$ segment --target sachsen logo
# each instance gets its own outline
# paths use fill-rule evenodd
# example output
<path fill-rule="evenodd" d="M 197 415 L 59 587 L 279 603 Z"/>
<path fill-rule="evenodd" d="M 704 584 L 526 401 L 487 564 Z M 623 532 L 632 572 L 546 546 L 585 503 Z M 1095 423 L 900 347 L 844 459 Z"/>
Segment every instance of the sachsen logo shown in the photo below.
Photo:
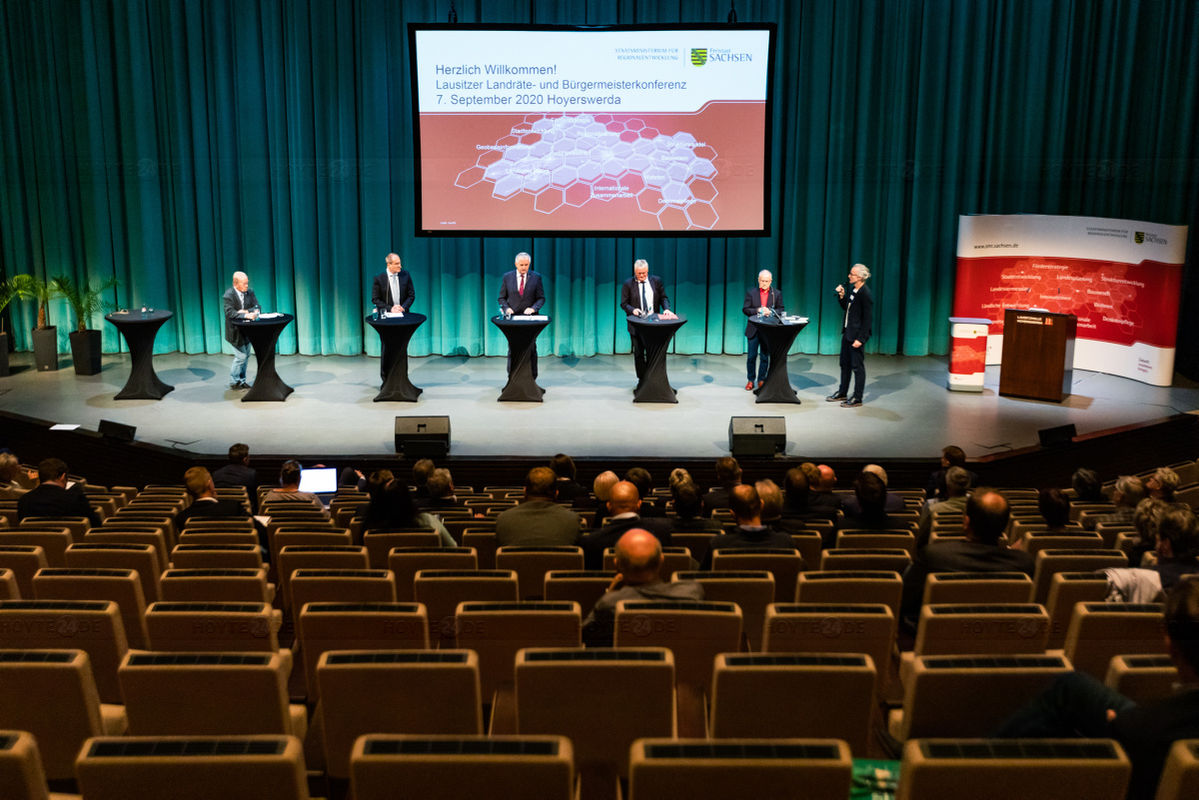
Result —
<path fill-rule="evenodd" d="M 734 52 L 730 49 L 691 48 L 691 63 L 698 67 L 703 66 L 709 62 L 753 62 L 753 54 L 745 52 Z"/>
<path fill-rule="evenodd" d="M 1133 238 L 1136 244 L 1168 245 L 1168 240 L 1154 233 L 1150 232 L 1135 231 Z"/>
<path fill-rule="evenodd" d="M 692 48 L 690 59 L 692 64 L 698 67 L 703 66 L 706 64 L 708 56 L 708 52 L 706 48 Z"/>

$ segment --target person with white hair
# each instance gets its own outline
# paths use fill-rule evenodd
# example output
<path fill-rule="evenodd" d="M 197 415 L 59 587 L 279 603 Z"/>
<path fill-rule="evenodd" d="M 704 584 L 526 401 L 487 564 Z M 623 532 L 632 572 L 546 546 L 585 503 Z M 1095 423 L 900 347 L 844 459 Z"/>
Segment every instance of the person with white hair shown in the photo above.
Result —
<path fill-rule="evenodd" d="M 826 399 L 830 402 L 840 401 L 841 407 L 848 408 L 858 407 L 862 405 L 865 380 L 864 347 L 871 335 L 873 302 L 871 292 L 865 285 L 870 276 L 870 271 L 864 264 L 856 263 L 850 270 L 848 278 L 851 287 L 848 293 L 840 283 L 835 289 L 840 304 L 844 311 L 840 359 L 841 376 L 838 390 Z M 849 394 L 851 373 L 854 378 L 854 392 Z"/>
<path fill-rule="evenodd" d="M 660 277 L 649 273 L 649 265 L 645 259 L 637 259 L 633 266 L 634 275 L 622 284 L 620 306 L 626 315 L 632 317 L 649 317 L 657 313 L 664 319 L 675 319 L 666 293 L 664 283 Z M 639 387 L 646 370 L 648 353 L 646 344 L 639 336 L 635 327 L 629 321 L 627 328 L 630 335 L 635 369 Z"/>
<path fill-rule="evenodd" d="M 772 273 L 764 268 L 758 274 L 758 288 L 747 290 L 742 312 L 749 318 L 757 317 L 768 318 L 775 317 L 785 311 L 780 291 L 772 287 Z M 765 381 L 769 367 L 769 353 L 765 344 L 758 335 L 757 325 L 747 321 L 745 335 L 747 339 L 747 376 L 746 391 L 755 390 L 755 375 L 757 388 L 761 388 Z"/>
<path fill-rule="evenodd" d="M 234 322 L 256 319 L 260 313 L 260 308 L 253 290 L 249 288 L 248 274 L 237 270 L 232 276 L 232 286 L 224 292 L 223 299 L 225 322 L 225 338 L 231 345 L 234 351 L 229 384 L 230 389 L 249 389 L 250 385 L 246 379 L 246 370 L 251 348 L 250 341 Z"/>

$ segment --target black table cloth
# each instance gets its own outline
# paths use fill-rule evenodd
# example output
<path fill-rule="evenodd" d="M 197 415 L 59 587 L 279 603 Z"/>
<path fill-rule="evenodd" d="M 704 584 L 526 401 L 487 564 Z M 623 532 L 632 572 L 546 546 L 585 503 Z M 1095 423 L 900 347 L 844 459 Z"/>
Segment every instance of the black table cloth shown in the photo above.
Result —
<path fill-rule="evenodd" d="M 680 316 L 674 319 L 664 319 L 660 317 L 643 318 L 629 315 L 628 320 L 633 326 L 646 349 L 646 364 L 642 379 L 634 393 L 634 402 L 677 403 L 676 391 L 670 385 L 666 367 L 666 355 L 676 331 L 686 323 L 686 319 Z"/>
<path fill-rule="evenodd" d="M 503 315 L 492 316 L 492 321 L 504 334 L 508 343 L 511 365 L 508 380 L 497 401 L 541 402 L 545 390 L 538 385 L 533 377 L 531 359 L 537 336 L 550 322 L 549 318 L 533 320 L 514 315 L 510 318 Z"/>
<path fill-rule="evenodd" d="M 366 317 L 366 321 L 380 336 L 385 377 L 379 393 L 373 398 L 375 402 L 385 401 L 416 402 L 423 390 L 410 382 L 408 374 L 408 348 L 411 338 L 418 327 L 426 321 L 427 317 L 418 313 L 406 312 L 403 317 L 385 318 L 372 315 Z"/>
<path fill-rule="evenodd" d="M 160 399 L 175 388 L 159 379 L 154 370 L 152 362 L 154 341 L 159 328 L 174 315 L 170 310 L 116 312 L 105 315 L 105 319 L 116 327 L 126 341 L 131 357 L 131 372 L 125 386 L 114 398 L 118 400 L 133 399 Z"/>
<path fill-rule="evenodd" d="M 283 401 L 295 390 L 278 376 L 275 366 L 275 353 L 277 340 L 284 328 L 294 320 L 294 315 L 284 314 L 277 317 L 265 318 L 260 317 L 254 320 L 234 320 L 233 324 L 238 327 L 251 344 L 257 364 L 257 369 L 251 389 L 241 398 L 242 402 Z"/>
<path fill-rule="evenodd" d="M 782 322 L 778 317 L 764 318 L 753 317 L 749 321 L 755 327 L 762 346 L 766 348 L 769 355 L 769 365 L 767 375 L 762 386 L 755 391 L 757 403 L 788 403 L 797 404 L 801 402 L 790 384 L 786 362 L 788 353 L 796 337 L 806 326 L 806 322 Z"/>

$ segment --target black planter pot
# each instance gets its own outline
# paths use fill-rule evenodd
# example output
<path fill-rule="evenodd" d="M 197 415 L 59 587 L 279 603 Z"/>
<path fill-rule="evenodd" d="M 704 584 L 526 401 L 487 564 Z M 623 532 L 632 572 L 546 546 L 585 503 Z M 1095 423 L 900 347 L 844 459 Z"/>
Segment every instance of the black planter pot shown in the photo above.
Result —
<path fill-rule="evenodd" d="M 72 331 L 69 335 L 71 350 L 75 373 L 79 375 L 95 375 L 101 371 L 101 331 L 92 329 Z"/>
<path fill-rule="evenodd" d="M 58 370 L 57 334 L 56 327 L 51 326 L 44 329 L 34 329 L 32 332 L 35 366 L 38 372 Z"/>
<path fill-rule="evenodd" d="M 8 333 L 0 333 L 0 377 L 6 377 L 10 374 L 9 359 L 9 342 Z"/>

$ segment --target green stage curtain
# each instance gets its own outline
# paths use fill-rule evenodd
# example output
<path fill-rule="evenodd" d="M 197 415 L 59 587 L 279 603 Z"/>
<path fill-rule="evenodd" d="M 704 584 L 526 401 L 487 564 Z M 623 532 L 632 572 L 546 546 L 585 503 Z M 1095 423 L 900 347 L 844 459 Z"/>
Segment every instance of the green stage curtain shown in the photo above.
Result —
<path fill-rule="evenodd" d="M 446 21 L 449 0 L 7 0 L 0 7 L 0 270 L 121 282 L 109 300 L 118 306 L 168 308 L 176 313 L 157 338 L 157 350 L 215 354 L 224 348 L 221 296 L 234 270 L 245 269 L 264 307 L 297 315 L 279 342 L 283 354 L 378 354 L 378 338 L 364 326 L 371 280 L 390 251 L 400 252 L 415 281 L 418 310 L 431 316 L 412 341 L 412 354 L 503 355 L 505 342 L 492 324 L 500 276 L 523 249 L 546 279 L 552 326 L 541 336 L 542 351 L 569 356 L 629 352 L 628 338 L 615 300 L 635 258 L 646 257 L 689 322 L 675 339 L 677 353 L 744 353 L 742 299 L 760 268 L 772 268 L 788 309 L 812 318 L 795 351 L 836 353 L 842 316 L 832 291 L 856 260 L 872 267 L 877 319 L 869 352 L 916 355 L 947 352 L 958 214 L 1023 212 L 1121 217 L 1193 226 L 1199 223 L 1199 10 L 1194 0 L 760 0 L 735 4 L 740 21 L 777 23 L 768 238 L 421 238 L 415 237 L 413 137 L 407 23 Z M 466 0 L 457 9 L 461 22 L 593 24 L 723 22 L 730 5 L 722 0 Z M 29 348 L 34 308 L 20 301 L 10 307 L 17 347 Z M 1184 308 L 1179 363 L 1195 358 L 1199 339 Z M 50 307 L 63 347 L 74 321 L 62 300 Z M 123 346 L 113 328 L 98 321 L 109 353 Z M 1184 307 L 1196 308 L 1196 282 L 1186 281 Z"/>

